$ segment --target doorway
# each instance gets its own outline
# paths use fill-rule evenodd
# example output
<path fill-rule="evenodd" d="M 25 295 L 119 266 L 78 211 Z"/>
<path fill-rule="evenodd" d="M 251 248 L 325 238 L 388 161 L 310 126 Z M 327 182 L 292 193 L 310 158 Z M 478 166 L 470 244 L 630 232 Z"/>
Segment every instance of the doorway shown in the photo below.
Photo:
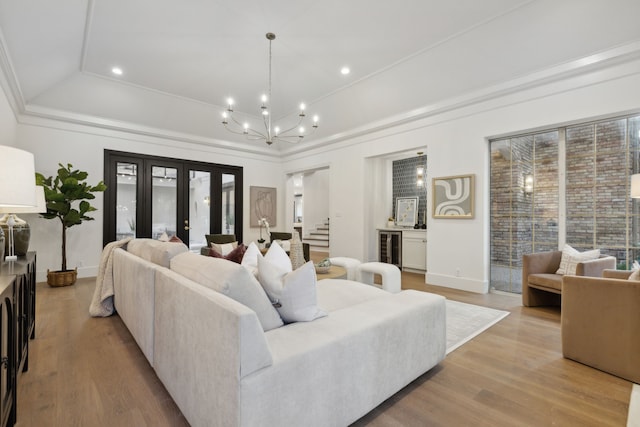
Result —
<path fill-rule="evenodd" d="M 235 234 L 238 240 L 242 242 L 242 167 L 190 161 L 105 150 L 105 182 L 107 186 L 105 193 L 105 212 L 103 244 L 127 237 L 143 237 L 157 239 L 165 234 L 169 237 L 176 236 L 186 243 L 193 252 L 206 245 L 205 234 Z"/>

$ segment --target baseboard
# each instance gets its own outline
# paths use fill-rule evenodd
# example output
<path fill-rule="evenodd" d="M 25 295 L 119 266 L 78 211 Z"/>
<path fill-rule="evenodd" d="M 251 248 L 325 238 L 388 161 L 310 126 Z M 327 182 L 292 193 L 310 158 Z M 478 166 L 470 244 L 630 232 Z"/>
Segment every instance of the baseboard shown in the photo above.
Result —
<path fill-rule="evenodd" d="M 426 276 L 426 282 L 431 285 L 441 286 L 465 291 L 486 294 L 489 290 L 489 285 L 488 281 L 479 280 L 461 277 L 431 273 L 427 271 Z"/>

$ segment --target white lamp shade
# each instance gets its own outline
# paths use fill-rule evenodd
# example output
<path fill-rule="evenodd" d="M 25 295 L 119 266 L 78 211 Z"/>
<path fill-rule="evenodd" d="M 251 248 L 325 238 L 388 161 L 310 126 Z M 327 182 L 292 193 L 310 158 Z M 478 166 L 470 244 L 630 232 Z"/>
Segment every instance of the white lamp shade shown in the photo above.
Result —
<path fill-rule="evenodd" d="M 635 174 L 631 176 L 631 184 L 630 197 L 633 198 L 640 198 L 640 174 Z"/>
<path fill-rule="evenodd" d="M 34 158 L 33 154 L 22 150 L 7 146 L 0 145 L 0 206 L 9 207 L 31 207 L 36 206 L 36 202 L 34 189 L 35 185 L 35 175 Z"/>
<path fill-rule="evenodd" d="M 0 206 L 0 213 L 11 213 L 15 214 L 28 213 L 43 213 L 47 211 L 44 190 L 43 186 L 35 186 L 35 192 L 36 206 L 28 207 L 23 206 L 17 207 L 4 206 Z"/>

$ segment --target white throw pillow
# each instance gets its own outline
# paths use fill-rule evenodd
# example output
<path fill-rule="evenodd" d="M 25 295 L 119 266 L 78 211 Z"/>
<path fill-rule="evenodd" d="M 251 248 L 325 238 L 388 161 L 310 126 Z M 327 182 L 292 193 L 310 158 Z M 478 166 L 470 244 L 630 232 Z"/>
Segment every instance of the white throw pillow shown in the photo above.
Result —
<path fill-rule="evenodd" d="M 628 278 L 628 280 L 633 281 L 640 281 L 640 269 L 634 269 Z"/>
<path fill-rule="evenodd" d="M 165 230 L 165 232 L 161 233 L 163 234 L 159 236 L 157 240 L 164 242 L 168 242 L 170 239 L 168 235 Z"/>
<path fill-rule="evenodd" d="M 316 274 L 313 262 L 308 262 L 295 271 L 289 271 L 265 258 L 258 258 L 258 274 L 259 280 L 284 322 L 289 323 L 301 321 L 312 321 L 328 314 L 317 306 Z"/>
<path fill-rule="evenodd" d="M 567 275 L 576 275 L 577 264 L 580 262 L 596 259 L 600 257 L 600 250 L 598 249 L 582 252 L 578 251 L 566 243 L 563 248 L 561 260 L 559 268 L 556 272 L 556 274 Z"/>
<path fill-rule="evenodd" d="M 292 266 L 290 258 L 282 247 L 278 243 L 274 241 L 271 245 L 266 254 L 263 258 L 276 265 L 287 272 L 292 272 Z"/>
<path fill-rule="evenodd" d="M 262 255 L 257 245 L 252 241 L 247 248 L 242 260 L 241 265 L 248 270 L 255 276 L 257 277 L 258 269 L 258 257 L 262 258 Z"/>
<path fill-rule="evenodd" d="M 284 250 L 274 241 L 264 257 L 260 250 L 254 242 L 251 242 L 246 251 L 240 264 L 254 274 L 254 276 L 258 277 L 258 260 L 263 258 L 268 260 L 282 269 L 287 272 L 292 272 L 292 267 L 291 260 Z"/>
<path fill-rule="evenodd" d="M 210 245 L 213 250 L 224 256 L 228 255 L 233 249 L 237 248 L 238 244 L 238 242 L 237 241 L 225 244 L 217 244 L 212 242 Z"/>

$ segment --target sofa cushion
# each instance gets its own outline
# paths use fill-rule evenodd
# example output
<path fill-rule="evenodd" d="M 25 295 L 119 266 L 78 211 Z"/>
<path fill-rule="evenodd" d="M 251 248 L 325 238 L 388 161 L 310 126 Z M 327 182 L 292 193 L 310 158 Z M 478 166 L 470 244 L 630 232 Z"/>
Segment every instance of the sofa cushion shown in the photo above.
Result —
<path fill-rule="evenodd" d="M 148 261 L 164 267 L 169 267 L 170 261 L 174 256 L 183 253 L 188 252 L 188 248 L 184 243 L 166 242 L 145 238 L 138 238 L 130 241 L 127 246 L 127 251 L 130 253 Z"/>
<path fill-rule="evenodd" d="M 355 305 L 368 301 L 372 299 L 389 297 L 389 293 L 379 288 L 362 283 L 349 280 L 339 279 L 325 279 L 317 281 L 317 291 L 318 305 L 324 310 L 330 313 L 342 309 L 349 308 Z"/>
<path fill-rule="evenodd" d="M 578 251 L 569 245 L 565 244 L 562 251 L 562 255 L 560 265 L 556 273 L 562 275 L 575 275 L 577 266 L 579 262 L 600 258 L 600 250 L 598 249 L 582 252 Z"/>
<path fill-rule="evenodd" d="M 540 286 L 545 288 L 554 289 L 558 291 L 562 291 L 562 280 L 563 276 L 558 274 L 539 273 L 541 274 L 529 274 L 528 279 L 529 285 Z"/>
<path fill-rule="evenodd" d="M 315 266 L 311 261 L 294 271 L 289 271 L 265 257 L 258 259 L 258 275 L 260 282 L 285 323 L 290 323 L 302 321 L 312 321 L 328 314 L 318 307 L 317 303 Z"/>
<path fill-rule="evenodd" d="M 255 311 L 264 331 L 283 326 L 282 320 L 275 309 L 271 304 L 264 290 L 252 274 L 245 268 L 235 263 L 223 259 L 203 256 L 189 252 L 176 256 L 171 260 L 170 269 L 197 283 L 221 293 L 237 301 Z"/>

